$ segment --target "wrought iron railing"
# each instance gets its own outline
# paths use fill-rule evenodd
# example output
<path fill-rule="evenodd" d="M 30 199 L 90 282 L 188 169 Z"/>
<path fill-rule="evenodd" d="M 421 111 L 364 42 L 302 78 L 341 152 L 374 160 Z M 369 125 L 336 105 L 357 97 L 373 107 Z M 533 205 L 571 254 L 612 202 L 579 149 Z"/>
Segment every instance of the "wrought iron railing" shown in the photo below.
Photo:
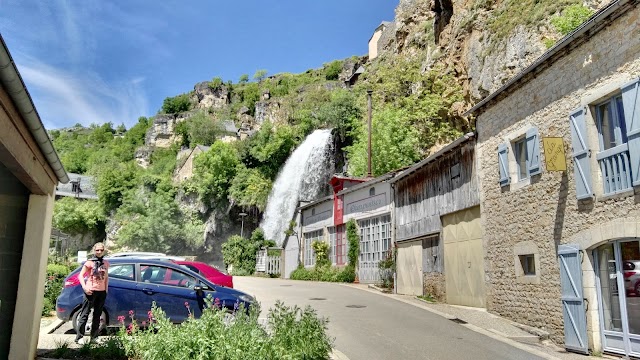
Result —
<path fill-rule="evenodd" d="M 597 158 L 601 171 L 605 195 L 615 194 L 632 188 L 631 175 L 628 147 L 626 143 L 601 152 L 597 154 Z"/>

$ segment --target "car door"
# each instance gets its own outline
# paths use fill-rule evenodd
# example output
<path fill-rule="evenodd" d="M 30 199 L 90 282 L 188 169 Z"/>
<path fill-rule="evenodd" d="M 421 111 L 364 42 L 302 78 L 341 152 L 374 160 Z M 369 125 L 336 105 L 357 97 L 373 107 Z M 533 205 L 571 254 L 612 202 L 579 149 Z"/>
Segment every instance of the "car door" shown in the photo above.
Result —
<path fill-rule="evenodd" d="M 129 317 L 128 312 L 136 309 L 137 287 L 135 279 L 135 263 L 111 263 L 108 271 L 109 277 L 109 287 L 107 297 L 105 303 L 105 308 L 109 316 L 108 322 L 110 326 L 117 325 L 119 315 L 126 317 L 128 323 Z"/>
<path fill-rule="evenodd" d="M 137 284 L 140 306 L 136 311 L 140 321 L 140 317 L 147 318 L 147 313 L 151 308 L 153 302 L 166 313 L 166 315 L 173 323 L 182 323 L 191 313 L 195 315 L 198 308 L 197 295 L 193 287 L 197 282 L 195 278 L 181 271 L 166 266 L 154 264 L 141 264 L 140 268 L 141 276 L 141 281 Z"/>

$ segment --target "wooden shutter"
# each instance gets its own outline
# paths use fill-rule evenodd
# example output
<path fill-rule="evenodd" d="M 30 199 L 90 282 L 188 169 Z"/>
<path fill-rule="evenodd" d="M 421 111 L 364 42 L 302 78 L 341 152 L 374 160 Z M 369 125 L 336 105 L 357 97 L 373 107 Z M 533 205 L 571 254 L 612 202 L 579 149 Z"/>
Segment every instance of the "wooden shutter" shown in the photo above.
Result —
<path fill-rule="evenodd" d="M 539 174 L 541 173 L 540 158 L 539 139 L 538 132 L 537 128 L 532 128 L 526 131 L 526 136 L 527 158 L 527 164 L 528 172 L 530 176 Z"/>
<path fill-rule="evenodd" d="M 640 81 L 637 79 L 621 88 L 622 92 L 622 97 L 628 142 L 629 155 L 632 183 L 634 187 L 640 185 L 640 89 L 639 91 Z"/>
<path fill-rule="evenodd" d="M 572 143 L 574 166 L 574 174 L 576 186 L 576 194 L 578 200 L 593 197 L 590 162 L 591 153 L 587 142 L 585 116 L 586 108 L 580 108 L 573 111 L 570 116 L 570 126 L 572 138 Z"/>
<path fill-rule="evenodd" d="M 500 177 L 499 182 L 501 186 L 507 186 L 510 182 L 510 178 L 508 162 L 508 148 L 509 148 L 507 144 L 503 143 L 504 144 L 499 144 L 498 149 L 499 171 Z"/>

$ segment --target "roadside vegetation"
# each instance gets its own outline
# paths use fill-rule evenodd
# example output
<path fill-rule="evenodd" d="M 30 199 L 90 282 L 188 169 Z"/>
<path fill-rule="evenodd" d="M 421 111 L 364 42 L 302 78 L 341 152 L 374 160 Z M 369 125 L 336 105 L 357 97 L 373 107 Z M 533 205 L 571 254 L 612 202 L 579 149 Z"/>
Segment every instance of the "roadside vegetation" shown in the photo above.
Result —
<path fill-rule="evenodd" d="M 218 307 L 215 299 L 208 299 L 208 305 L 199 319 L 194 319 L 188 306 L 184 311 L 189 313 L 189 318 L 179 326 L 173 325 L 161 309 L 154 306 L 149 312 L 149 317 L 143 321 L 144 329 L 134 325 L 133 316 L 126 323 L 124 318 L 119 319 L 121 323 L 118 333 L 94 344 L 87 344 L 78 349 L 73 348 L 67 343 L 62 343 L 46 356 L 64 359 L 124 359 L 139 360 L 190 359 L 248 360 L 289 359 L 329 359 L 333 341 L 327 334 L 328 319 L 320 317 L 310 306 L 303 309 L 296 306 L 290 307 L 278 302 L 268 311 L 266 324 L 259 319 L 260 308 L 252 306 L 247 313 L 242 306 L 231 315 Z"/>

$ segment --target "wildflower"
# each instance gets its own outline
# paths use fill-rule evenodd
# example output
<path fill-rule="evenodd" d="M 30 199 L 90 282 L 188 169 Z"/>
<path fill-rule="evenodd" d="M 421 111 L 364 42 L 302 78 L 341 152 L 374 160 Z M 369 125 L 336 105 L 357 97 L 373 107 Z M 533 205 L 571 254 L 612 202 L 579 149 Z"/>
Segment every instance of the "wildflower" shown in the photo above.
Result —
<path fill-rule="evenodd" d="M 118 322 L 121 322 L 119 323 L 124 324 L 125 316 L 118 316 Z"/>
<path fill-rule="evenodd" d="M 144 327 L 146 326 L 146 321 L 142 321 L 141 325 Z"/>
<path fill-rule="evenodd" d="M 189 308 L 190 307 L 188 302 L 185 301 L 184 306 L 185 304 L 185 307 Z"/>
<path fill-rule="evenodd" d="M 149 310 L 148 313 L 148 318 L 151 319 L 153 318 L 153 314 L 151 310 Z"/>
<path fill-rule="evenodd" d="M 134 315 L 134 311 L 133 310 L 129 310 L 129 316 L 133 317 L 132 316 Z"/>

